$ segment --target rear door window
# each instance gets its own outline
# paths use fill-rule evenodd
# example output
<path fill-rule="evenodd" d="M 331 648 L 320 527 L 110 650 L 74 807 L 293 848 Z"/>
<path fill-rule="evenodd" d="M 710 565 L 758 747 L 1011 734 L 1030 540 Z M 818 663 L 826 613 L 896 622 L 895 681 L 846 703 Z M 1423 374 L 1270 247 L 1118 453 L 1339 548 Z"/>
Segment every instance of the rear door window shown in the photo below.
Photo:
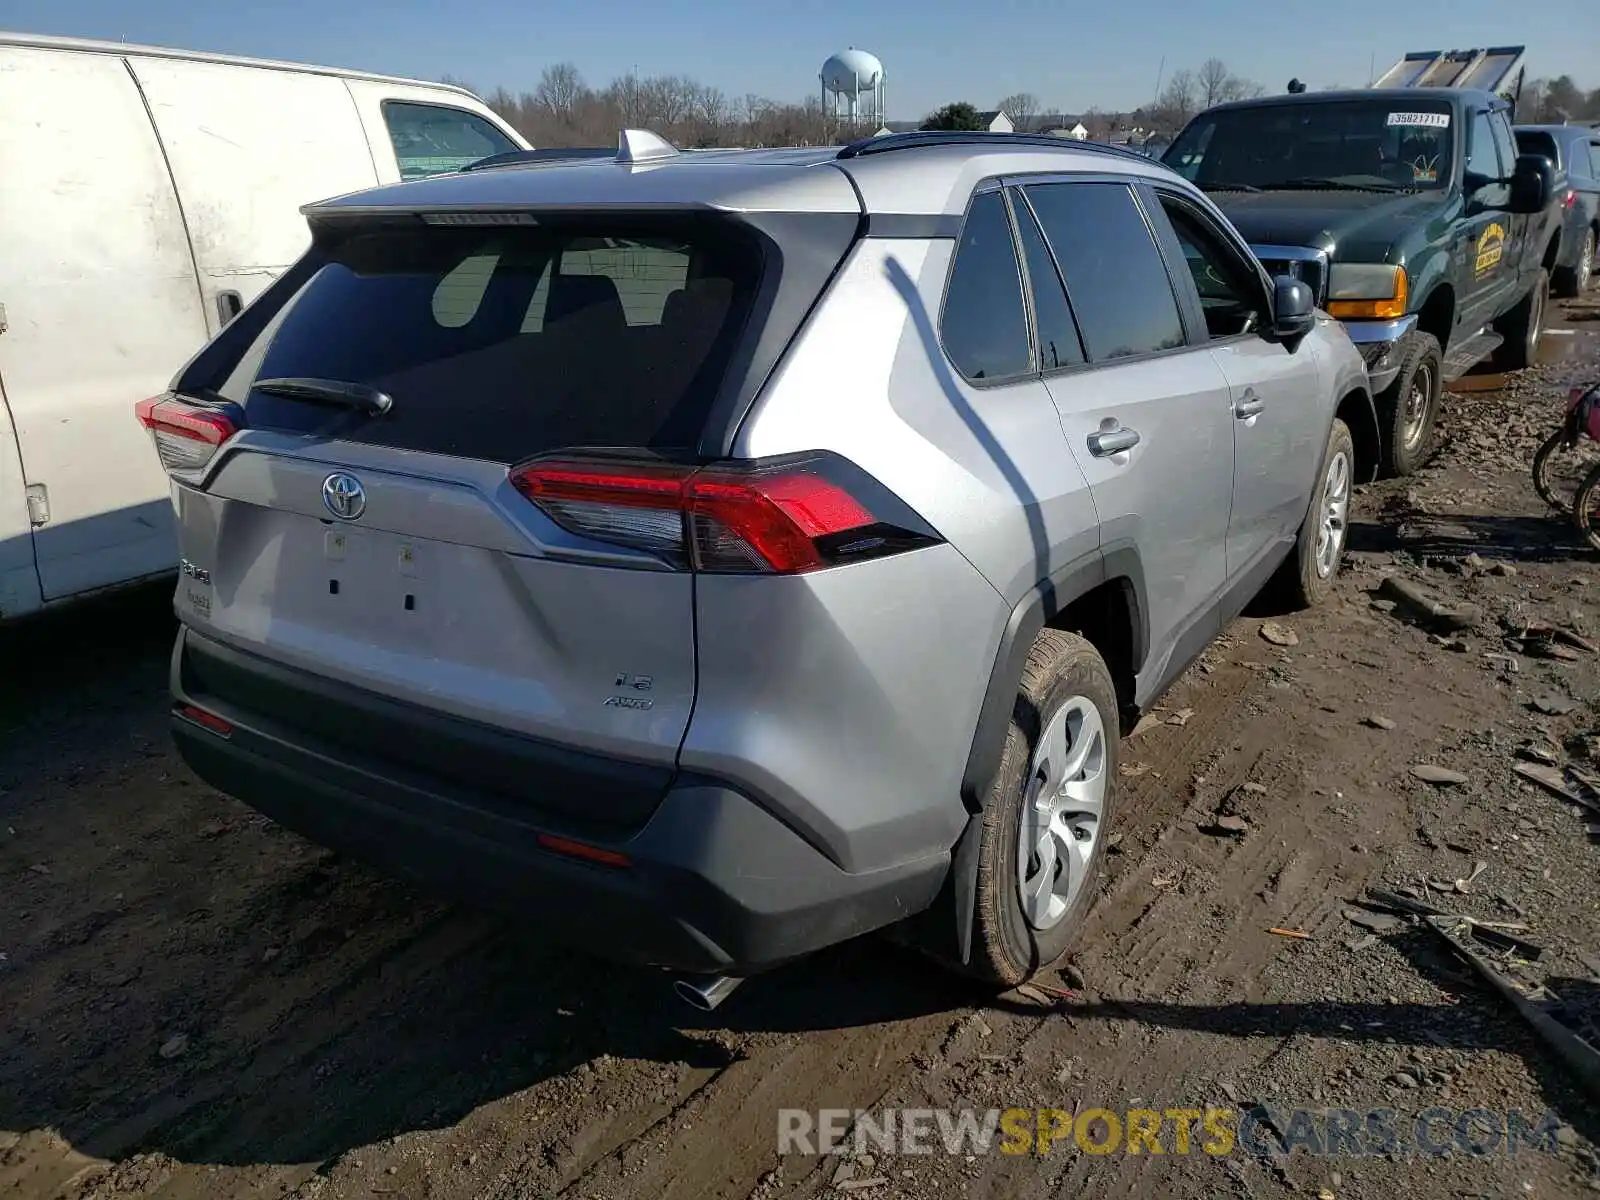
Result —
<path fill-rule="evenodd" d="M 398 101 L 384 101 L 382 110 L 402 179 L 407 180 L 456 171 L 469 164 L 498 153 L 517 150 L 517 146 L 499 129 L 479 115 L 448 106 Z"/>
<path fill-rule="evenodd" d="M 1031 185 L 1024 189 L 1062 272 L 1090 362 L 1100 362 L 1176 349 L 1187 344 L 1178 304 L 1165 264 L 1130 187 L 1120 183 L 1051 183 Z"/>
<path fill-rule="evenodd" d="M 1592 180 L 1600 180 L 1600 141 L 1589 142 L 1588 149 L 1589 168 L 1588 177 Z"/>
<path fill-rule="evenodd" d="M 747 322 L 762 265 L 758 247 L 721 222 L 629 224 L 623 220 L 605 227 L 388 228 L 352 234 L 325 251 L 328 260 L 274 318 L 218 391 L 244 407 L 250 426 L 321 432 L 367 443 L 511 463 L 553 449 L 586 446 L 675 449 L 694 446 Z M 357 383 L 392 397 L 390 412 L 372 417 L 271 394 L 253 386 L 261 380 L 288 377 Z"/>

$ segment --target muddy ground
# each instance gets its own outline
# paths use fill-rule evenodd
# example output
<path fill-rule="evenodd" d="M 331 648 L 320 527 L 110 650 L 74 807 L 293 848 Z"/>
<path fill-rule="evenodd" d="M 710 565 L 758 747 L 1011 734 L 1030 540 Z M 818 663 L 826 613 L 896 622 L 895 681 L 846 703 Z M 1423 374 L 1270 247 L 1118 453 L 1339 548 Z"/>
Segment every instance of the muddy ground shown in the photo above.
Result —
<path fill-rule="evenodd" d="M 1600 1020 L 1600 851 L 1589 814 L 1513 773 L 1528 741 L 1563 763 L 1599 756 L 1600 660 L 1511 636 L 1538 622 L 1600 639 L 1600 562 L 1542 510 L 1526 469 L 1573 376 L 1600 376 L 1600 306 L 1555 313 L 1546 365 L 1512 380 L 1469 377 L 1448 400 L 1441 455 L 1422 477 L 1366 488 L 1353 518 L 1350 565 L 1329 608 L 1280 618 L 1298 643 L 1275 646 L 1247 616 L 1202 659 L 1125 750 L 1121 839 L 1080 953 L 1049 979 L 1071 993 L 987 997 L 873 938 L 753 981 L 711 1016 L 674 1000 L 664 976 L 607 966 L 542 944 L 536 930 L 449 907 L 307 844 L 195 782 L 171 754 L 163 725 L 169 598 L 160 590 L 5 633 L 0 649 L 0 1197 L 52 1197 L 727 1197 L 1100 1195 L 1413 1197 L 1568 1196 L 1600 1192 L 1600 1108 L 1528 1027 L 1423 925 L 1350 917 L 1365 886 L 1410 887 L 1439 907 L 1522 925 L 1546 953 L 1523 977 L 1547 982 L 1579 1015 Z M 1151 1153 L 1087 1155 L 1067 1140 L 1048 1155 L 779 1156 L 778 1109 L 1251 1107 L 1398 1110 L 1400 1127 L 1431 1106 L 1558 1114 L 1553 1150 L 1491 1153 L 1271 1154 L 1271 1134 L 1227 1155 Z M 1482 611 L 1464 632 L 1436 633 L 1387 610 L 1377 589 L 1392 574 Z M 1457 770 L 1465 780 L 1447 787 L 1415 778 L 1418 763 Z"/>

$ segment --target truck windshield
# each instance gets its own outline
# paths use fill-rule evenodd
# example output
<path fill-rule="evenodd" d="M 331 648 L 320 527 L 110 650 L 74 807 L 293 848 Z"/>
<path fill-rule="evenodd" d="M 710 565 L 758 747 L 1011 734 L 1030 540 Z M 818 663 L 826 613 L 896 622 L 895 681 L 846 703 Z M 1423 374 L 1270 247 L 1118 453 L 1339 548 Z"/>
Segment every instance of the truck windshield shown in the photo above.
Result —
<path fill-rule="evenodd" d="M 1202 188 L 1253 190 L 1317 187 L 1389 191 L 1443 188 L 1449 184 L 1452 161 L 1452 118 L 1448 105 L 1402 96 L 1366 100 L 1293 102 L 1208 112 L 1193 119 L 1162 157 L 1164 162 Z"/>

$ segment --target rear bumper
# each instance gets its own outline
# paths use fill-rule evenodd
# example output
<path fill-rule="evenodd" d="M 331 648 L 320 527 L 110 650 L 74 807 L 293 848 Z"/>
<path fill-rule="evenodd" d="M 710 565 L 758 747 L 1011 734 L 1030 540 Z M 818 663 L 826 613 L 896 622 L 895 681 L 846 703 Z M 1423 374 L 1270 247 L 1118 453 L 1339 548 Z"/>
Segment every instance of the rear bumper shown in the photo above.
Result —
<path fill-rule="evenodd" d="M 716 781 L 679 776 L 638 832 L 616 840 L 584 839 L 584 843 L 627 856 L 627 866 L 605 866 L 551 851 L 540 835 L 572 836 L 567 829 L 553 828 L 511 797 L 490 794 L 392 768 L 370 754 L 357 755 L 231 707 L 220 714 L 233 726 L 227 737 L 175 714 L 171 725 L 180 754 L 201 778 L 307 838 L 453 898 L 529 921 L 556 939 L 610 959 L 689 972 L 751 973 L 903 919 L 931 905 L 949 869 L 948 853 L 868 873 L 847 874 L 754 800 Z M 212 645 L 185 628 L 174 647 L 172 686 L 175 703 L 222 707 L 184 692 L 186 644 Z M 230 650 L 234 666 L 253 663 L 281 687 L 285 669 Z M 307 703 L 319 694 L 318 681 L 306 676 Z"/>

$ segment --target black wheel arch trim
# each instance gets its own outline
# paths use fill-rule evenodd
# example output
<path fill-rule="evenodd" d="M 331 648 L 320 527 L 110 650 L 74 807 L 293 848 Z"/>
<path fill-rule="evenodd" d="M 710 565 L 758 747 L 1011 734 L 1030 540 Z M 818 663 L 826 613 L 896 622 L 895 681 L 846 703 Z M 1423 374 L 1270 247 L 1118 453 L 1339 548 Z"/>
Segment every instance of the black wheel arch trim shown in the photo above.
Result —
<path fill-rule="evenodd" d="M 1137 677 L 1149 652 L 1146 596 L 1142 563 L 1133 543 L 1113 543 L 1067 564 L 1034 586 L 1013 608 L 1002 633 L 961 783 L 962 798 L 971 816 L 953 851 L 948 892 L 955 921 L 955 952 L 961 964 L 969 963 L 976 895 L 975 880 L 983 825 L 982 802 L 999 763 L 1029 651 L 1039 632 L 1066 608 L 1105 583 L 1121 580 L 1128 585 L 1131 607 L 1131 661 L 1125 665 L 1130 675 Z"/>
<path fill-rule="evenodd" d="M 1147 609 L 1142 562 L 1132 543 L 1109 544 L 1062 567 L 1033 586 L 1012 609 L 1000 638 L 961 782 L 962 799 L 970 812 L 978 812 L 999 762 L 1028 653 L 1040 630 L 1070 605 L 1109 581 L 1124 580 L 1131 590 L 1132 660 L 1126 667 L 1136 677 L 1148 653 Z"/>

